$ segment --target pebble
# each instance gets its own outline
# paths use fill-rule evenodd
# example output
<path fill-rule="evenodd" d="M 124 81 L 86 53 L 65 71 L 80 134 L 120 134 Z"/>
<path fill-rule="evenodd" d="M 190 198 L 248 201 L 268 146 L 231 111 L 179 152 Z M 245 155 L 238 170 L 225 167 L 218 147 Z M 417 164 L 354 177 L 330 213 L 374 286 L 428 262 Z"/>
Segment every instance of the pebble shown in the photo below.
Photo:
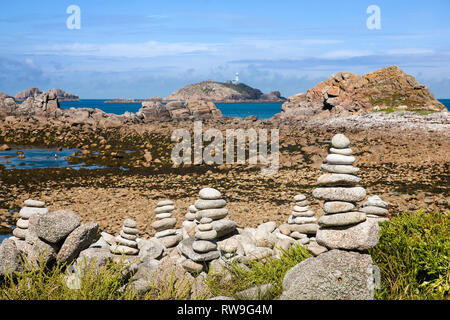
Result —
<path fill-rule="evenodd" d="M 164 218 L 166 219 L 159 220 L 152 223 L 152 227 L 157 231 L 162 231 L 164 230 L 173 228 L 176 224 L 176 219 L 174 218 Z"/>
<path fill-rule="evenodd" d="M 313 195 L 316 199 L 330 201 L 358 202 L 363 200 L 366 196 L 366 190 L 361 187 L 347 187 L 349 188 L 341 187 L 320 187 L 313 190 Z"/>
<path fill-rule="evenodd" d="M 162 213 L 156 214 L 156 218 L 159 219 L 170 218 L 174 215 L 173 214 L 169 212 L 164 212 L 166 213 Z"/>
<path fill-rule="evenodd" d="M 351 148 L 340 149 L 334 148 L 330 148 L 330 153 L 336 154 L 347 155 L 352 155 L 353 152 Z"/>
<path fill-rule="evenodd" d="M 316 234 L 316 233 L 318 229 L 318 224 L 314 224 L 310 223 L 312 224 L 301 224 L 303 225 L 293 224 L 289 225 L 289 228 L 291 232 L 295 232 L 296 231 L 300 233 L 312 234 Z"/>
<path fill-rule="evenodd" d="M 337 134 L 332 138 L 331 143 L 332 147 L 336 148 L 341 149 L 347 148 L 350 144 L 350 141 L 345 135 L 341 134 Z"/>
<path fill-rule="evenodd" d="M 198 241 L 194 241 L 192 245 L 193 250 L 197 252 L 203 253 L 215 250 L 217 249 L 217 244 L 213 242 L 209 241 L 205 241 L 199 240 Z"/>
<path fill-rule="evenodd" d="M 195 207 L 199 210 L 213 209 L 224 208 L 226 205 L 226 201 L 222 199 L 212 200 L 206 200 L 200 199 L 195 201 Z"/>
<path fill-rule="evenodd" d="M 327 164 L 332 165 L 352 165 L 355 161 L 356 160 L 355 157 L 351 156 L 347 156 L 336 154 L 329 154 L 326 158 L 326 160 Z"/>
<path fill-rule="evenodd" d="M 297 201 L 296 204 L 297 206 L 304 207 L 308 205 L 308 201 L 306 200 L 302 200 L 304 201 Z"/>
<path fill-rule="evenodd" d="M 163 246 L 167 248 L 171 248 L 177 245 L 182 239 L 182 235 L 180 234 L 174 234 L 176 235 L 167 236 L 160 238 L 158 238 L 158 240 Z"/>
<path fill-rule="evenodd" d="M 208 217 L 203 217 L 202 219 L 201 217 L 200 223 L 204 224 L 208 224 L 212 222 L 214 220 Z"/>
<path fill-rule="evenodd" d="M 136 227 L 129 227 L 123 226 L 122 230 L 126 233 L 132 235 L 136 235 L 140 232 L 139 231 Z"/>
<path fill-rule="evenodd" d="M 208 223 L 201 223 L 201 224 L 197 226 L 197 230 L 200 231 L 209 231 L 213 229 L 213 228 L 212 224 Z"/>
<path fill-rule="evenodd" d="M 211 230 L 209 231 L 202 232 L 197 231 L 195 234 L 195 238 L 201 240 L 207 240 L 212 241 L 210 240 L 215 240 L 217 236 L 217 232 L 215 230 Z"/>
<path fill-rule="evenodd" d="M 217 190 L 213 188 L 205 188 L 201 190 L 200 189 L 199 195 L 201 199 L 208 200 L 216 200 L 221 198 L 221 193 Z"/>
<path fill-rule="evenodd" d="M 190 221 L 192 221 L 196 219 L 197 215 L 190 212 L 189 212 L 185 214 L 185 218 Z"/>
<path fill-rule="evenodd" d="M 167 205 L 165 206 L 158 207 L 153 211 L 157 214 L 162 213 L 169 213 L 175 209 L 176 208 L 172 205 Z"/>
<path fill-rule="evenodd" d="M 317 181 L 318 186 L 319 185 L 334 186 L 352 186 L 357 185 L 360 181 L 361 179 L 355 175 L 345 174 L 327 173 L 329 174 L 324 174 L 319 177 Z"/>
<path fill-rule="evenodd" d="M 323 209 L 326 214 L 330 214 L 341 213 L 351 211 L 355 208 L 355 204 L 349 202 L 337 201 L 328 201 L 324 203 L 323 208 Z"/>
<path fill-rule="evenodd" d="M 139 252 L 140 251 L 136 248 L 132 248 L 127 246 L 117 245 L 115 246 L 110 247 L 110 251 L 115 254 L 135 255 L 137 255 Z"/>
<path fill-rule="evenodd" d="M 197 217 L 199 217 L 206 218 L 204 217 L 210 218 L 214 220 L 217 220 L 225 218 L 228 214 L 228 209 L 226 208 L 220 208 L 218 209 L 209 209 L 201 210 L 197 212 Z"/>
<path fill-rule="evenodd" d="M 372 197 L 368 197 L 367 201 L 363 204 L 363 207 L 368 206 L 373 206 L 382 208 L 387 209 L 388 207 L 388 203 L 384 201 L 378 196 L 370 196 Z"/>
<path fill-rule="evenodd" d="M 302 212 L 298 212 L 294 211 L 290 214 L 292 214 L 292 216 L 297 217 L 311 217 L 315 216 L 315 213 L 313 211 L 309 210 L 308 211 Z"/>
<path fill-rule="evenodd" d="M 306 200 L 306 196 L 302 194 L 297 194 L 299 195 L 294 196 L 294 201 L 302 201 Z"/>
<path fill-rule="evenodd" d="M 310 207 L 308 206 L 301 206 L 303 207 L 295 205 L 293 209 L 293 211 L 300 212 L 304 212 L 308 211 Z"/>
<path fill-rule="evenodd" d="M 331 215 L 325 215 L 320 218 L 318 222 L 320 226 L 329 227 L 335 227 L 352 225 L 357 224 L 366 220 L 366 214 L 362 212 L 347 212 L 343 213 L 339 213 Z"/>
<path fill-rule="evenodd" d="M 18 228 L 27 229 L 28 229 L 29 224 L 29 220 L 27 219 L 20 218 L 17 222 L 16 225 Z"/>
<path fill-rule="evenodd" d="M 25 207 L 29 207 L 44 208 L 45 206 L 45 202 L 36 200 L 28 199 L 24 201 L 24 205 Z"/>
<path fill-rule="evenodd" d="M 322 164 L 321 166 L 321 170 L 327 172 L 332 173 L 351 174 L 356 174 L 359 170 L 360 169 L 356 167 L 351 165 L 338 165 Z"/>
<path fill-rule="evenodd" d="M 293 223 L 301 225 L 300 224 L 314 223 L 317 222 L 317 219 L 314 217 L 297 217 L 293 219 Z"/>
<path fill-rule="evenodd" d="M 124 238 L 119 235 L 115 239 L 117 244 L 133 248 L 137 248 L 137 243 L 136 241 L 130 240 Z"/>
<path fill-rule="evenodd" d="M 370 214 L 380 216 L 385 216 L 389 214 L 389 212 L 387 209 L 379 207 L 373 206 L 366 206 L 359 210 L 368 214 Z"/>
<path fill-rule="evenodd" d="M 46 214 L 49 212 L 48 208 L 27 207 L 24 207 L 20 210 L 19 215 L 20 217 L 25 219 L 29 219 L 32 215 L 37 214 L 41 214 L 39 215 Z"/>
<path fill-rule="evenodd" d="M 121 237 L 129 240 L 136 240 L 137 236 L 136 234 L 129 234 L 125 232 L 123 231 L 125 230 L 121 230 L 121 232 L 119 234 Z"/>
<path fill-rule="evenodd" d="M 291 233 L 290 236 L 291 237 L 298 240 L 299 239 L 307 238 L 309 236 L 306 234 L 300 233 L 296 231 L 295 231 Z"/>
<path fill-rule="evenodd" d="M 170 200 L 163 200 L 157 203 L 157 207 L 161 207 L 171 205 L 173 206 L 174 205 L 174 201 Z"/>
<path fill-rule="evenodd" d="M 27 234 L 27 230 L 29 229 L 24 229 L 17 227 L 15 228 L 14 229 L 12 233 L 13 235 L 14 236 L 20 239 L 25 239 Z"/>
<path fill-rule="evenodd" d="M 199 210 L 194 206 L 196 205 L 190 205 L 188 208 L 188 209 L 191 213 L 195 213 Z"/>
<path fill-rule="evenodd" d="M 176 234 L 176 230 L 174 229 L 168 229 L 155 233 L 155 237 L 158 238 L 160 238 L 173 235 Z"/>
<path fill-rule="evenodd" d="M 137 226 L 137 224 L 135 220 L 129 218 L 124 221 L 123 226 L 129 228 L 136 228 Z"/>

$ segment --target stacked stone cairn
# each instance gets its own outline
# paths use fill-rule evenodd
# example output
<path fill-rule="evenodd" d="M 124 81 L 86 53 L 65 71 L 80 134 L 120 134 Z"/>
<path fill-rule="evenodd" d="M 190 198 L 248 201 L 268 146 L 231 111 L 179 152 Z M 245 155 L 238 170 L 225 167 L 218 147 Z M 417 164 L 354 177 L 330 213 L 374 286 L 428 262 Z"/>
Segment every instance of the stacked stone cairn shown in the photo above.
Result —
<path fill-rule="evenodd" d="M 194 206 L 196 205 L 190 205 L 188 209 L 189 210 L 185 215 L 186 220 L 182 222 L 184 223 L 182 224 L 183 228 L 183 239 L 185 239 L 194 236 L 195 230 L 199 222 L 197 219 L 197 215 L 198 209 Z"/>
<path fill-rule="evenodd" d="M 300 244 L 304 245 L 308 244 L 311 240 L 314 241 L 317 228 L 317 219 L 314 217 L 315 213 L 310 210 L 306 196 L 302 194 L 299 194 L 294 197 L 296 203 L 290 216 L 288 220 L 289 230 L 292 232 L 288 235 L 292 238 L 296 239 Z"/>
<path fill-rule="evenodd" d="M 200 223 L 196 228 L 194 236 L 195 239 L 192 245 L 193 250 L 201 256 L 196 259 L 198 261 L 208 261 L 219 258 L 220 254 L 217 248 L 216 241 L 218 237 L 217 231 L 213 227 L 213 221 L 217 221 L 225 218 L 228 213 L 228 209 L 226 209 L 226 201 L 221 198 L 221 193 L 217 190 L 213 188 L 205 188 L 199 191 L 200 199 L 196 201 L 194 205 L 197 210 L 196 215 L 196 219 L 200 219 Z"/>
<path fill-rule="evenodd" d="M 45 202 L 41 201 L 28 199 L 24 203 L 24 207 L 20 210 L 19 214 L 20 218 L 16 223 L 16 227 L 13 231 L 13 235 L 19 239 L 25 240 L 29 225 L 29 220 L 32 215 L 37 214 L 47 214 L 49 210 L 45 206 Z"/>
<path fill-rule="evenodd" d="M 350 142 L 346 135 L 338 134 L 332 138 L 330 152 L 321 168 L 325 173 L 318 178 L 318 187 L 313 191 L 313 195 L 316 199 L 325 201 L 323 205 L 323 210 L 325 214 L 318 220 L 319 228 L 317 235 L 317 243 L 329 249 L 334 249 L 357 250 L 364 251 L 376 245 L 378 241 L 378 231 L 373 229 L 372 224 L 366 223 L 366 213 L 358 210 L 357 206 L 366 196 L 366 192 L 364 188 L 358 185 L 360 179 L 356 174 L 360 169 L 352 165 L 356 159 L 352 156 L 352 149 L 349 148 Z"/>
<path fill-rule="evenodd" d="M 365 213 L 366 213 L 368 219 L 375 219 L 379 222 L 382 222 L 388 220 L 387 216 L 389 215 L 389 211 L 388 208 L 389 204 L 381 199 L 380 197 L 375 195 L 376 196 L 369 197 L 365 203 L 363 203 L 363 208 L 360 210 Z"/>
<path fill-rule="evenodd" d="M 111 246 L 110 249 L 111 253 L 118 255 L 137 256 L 139 253 L 138 245 L 136 240 L 139 230 L 138 230 L 136 221 L 130 219 L 126 219 L 123 224 L 123 227 L 120 233 L 115 239 L 116 244 Z"/>
<path fill-rule="evenodd" d="M 174 218 L 172 212 L 175 208 L 173 200 L 164 200 L 157 203 L 157 207 L 154 211 L 156 215 L 157 220 L 152 225 L 156 232 L 155 237 L 164 247 L 169 248 L 174 247 L 181 241 L 182 237 L 174 228 L 176 224 L 176 218 Z"/>

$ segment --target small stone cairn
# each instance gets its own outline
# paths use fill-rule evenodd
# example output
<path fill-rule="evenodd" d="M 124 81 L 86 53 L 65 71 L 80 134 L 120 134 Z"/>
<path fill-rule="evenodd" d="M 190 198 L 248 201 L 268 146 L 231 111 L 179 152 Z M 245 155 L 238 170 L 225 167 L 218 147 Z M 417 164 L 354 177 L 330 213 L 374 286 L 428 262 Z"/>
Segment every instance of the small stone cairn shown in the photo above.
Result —
<path fill-rule="evenodd" d="M 197 215 L 198 209 L 194 206 L 196 205 L 190 205 L 188 209 L 189 210 L 185 215 L 185 220 L 182 225 L 183 227 L 183 239 L 185 239 L 194 236 L 195 230 L 198 224 Z"/>
<path fill-rule="evenodd" d="M 316 199 L 325 201 L 323 205 L 323 210 L 325 214 L 318 220 L 319 228 L 317 235 L 317 243 L 330 249 L 339 249 L 363 251 L 376 245 L 378 241 L 378 227 L 366 222 L 366 213 L 358 211 L 357 204 L 366 198 L 366 192 L 363 187 L 357 186 L 361 179 L 355 174 L 360 170 L 353 165 L 356 159 L 352 156 L 352 149 L 349 148 L 350 142 L 348 138 L 342 134 L 337 134 L 332 139 L 331 144 L 330 153 L 326 158 L 326 163 L 322 164 L 321 168 L 325 173 L 318 178 L 318 187 L 313 191 L 313 195 Z"/>
<path fill-rule="evenodd" d="M 196 228 L 194 237 L 195 239 L 192 245 L 192 248 L 197 254 L 208 256 L 209 258 L 203 261 L 212 260 L 219 257 L 219 253 L 217 250 L 217 245 L 215 241 L 217 237 L 217 232 L 213 228 L 211 222 L 214 221 L 210 218 L 205 217 L 200 220 L 200 224 Z M 217 254 L 213 254 L 213 252 L 217 252 Z"/>
<path fill-rule="evenodd" d="M 177 232 L 174 228 L 176 224 L 176 218 L 174 218 L 172 212 L 175 208 L 173 200 L 164 200 L 157 203 L 157 207 L 154 211 L 156 215 L 157 220 L 152 224 L 153 228 L 157 231 L 155 237 L 164 247 L 169 248 L 176 246 L 181 239 L 180 235 Z"/>
<path fill-rule="evenodd" d="M 305 245 L 309 243 L 311 239 L 315 240 L 315 236 L 317 229 L 317 219 L 314 217 L 315 213 L 310 210 L 306 196 L 302 194 L 299 194 L 294 197 L 296 204 L 293 209 L 292 213 L 288 220 L 289 230 L 292 232 L 288 235 L 292 238 L 297 240 L 300 244 Z"/>
<path fill-rule="evenodd" d="M 136 240 L 139 230 L 138 230 L 136 221 L 130 219 L 126 219 L 123 224 L 123 227 L 119 235 L 115 238 L 116 244 L 110 247 L 110 252 L 116 255 L 120 255 L 125 254 L 123 255 L 137 256 L 139 253 L 138 245 Z"/>
<path fill-rule="evenodd" d="M 381 199 L 380 197 L 375 195 L 376 196 L 369 197 L 365 203 L 363 203 L 363 208 L 360 210 L 365 213 L 366 213 L 368 219 L 375 219 L 379 222 L 382 222 L 388 220 L 387 216 L 389 215 L 389 209 L 388 211 L 389 204 Z"/>
<path fill-rule="evenodd" d="M 37 214 L 46 214 L 50 211 L 45 207 L 45 202 L 41 201 L 28 199 L 24 203 L 24 207 L 20 210 L 19 214 L 20 218 L 16 223 L 16 227 L 13 231 L 13 235 L 19 239 L 24 240 L 26 236 L 29 225 L 29 220 L 32 215 Z"/>

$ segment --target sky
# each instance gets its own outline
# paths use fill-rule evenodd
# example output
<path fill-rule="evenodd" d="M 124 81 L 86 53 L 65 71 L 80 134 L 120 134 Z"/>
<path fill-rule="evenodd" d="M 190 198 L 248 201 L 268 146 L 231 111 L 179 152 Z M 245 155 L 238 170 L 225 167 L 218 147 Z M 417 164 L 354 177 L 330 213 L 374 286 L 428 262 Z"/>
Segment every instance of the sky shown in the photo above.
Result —
<path fill-rule="evenodd" d="M 392 65 L 397 65 L 420 82 L 428 86 L 436 98 L 450 98 L 450 1 L 446 0 L 370 0 L 311 1 L 295 0 L 164 0 L 125 0 L 81 0 L 35 1 L 18 0 L 0 2 L 0 91 L 12 95 L 31 87 L 37 87 L 44 91 L 57 87 L 86 99 L 163 97 L 188 84 L 205 80 L 224 81 L 232 79 L 238 71 L 241 82 L 266 92 L 277 90 L 286 97 L 302 92 L 338 72 L 350 72 L 362 75 Z M 79 19 L 74 19 L 76 12 L 67 9 L 74 5 L 79 8 Z M 379 9 L 379 15 L 369 9 L 374 6 Z M 79 20 L 79 29 L 74 27 Z"/>

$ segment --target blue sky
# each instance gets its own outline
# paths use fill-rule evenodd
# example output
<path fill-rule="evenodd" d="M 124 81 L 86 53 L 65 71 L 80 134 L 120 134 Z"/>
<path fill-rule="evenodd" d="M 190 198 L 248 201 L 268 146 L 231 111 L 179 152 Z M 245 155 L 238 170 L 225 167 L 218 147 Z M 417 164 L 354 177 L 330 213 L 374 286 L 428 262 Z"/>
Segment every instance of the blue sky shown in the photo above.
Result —
<path fill-rule="evenodd" d="M 240 0 L 167 0 L 163 1 L 111 0 L 29 1 L 2 1 L 0 8 L 0 91 L 12 95 L 34 85 L 41 89 L 60 88 L 84 98 L 144 98 L 167 95 L 186 84 L 209 79 L 219 81 L 231 80 L 238 71 L 242 82 L 266 92 L 278 90 L 286 97 L 306 90 L 335 73 L 342 71 L 364 74 L 391 65 L 396 64 L 430 88 L 437 98 L 450 98 L 450 20 L 447 16 L 450 9 L 450 0 L 398 0 L 392 1 L 370 0 L 311 1 L 293 0 Z M 381 9 L 381 30 L 369 30 L 365 24 L 370 15 L 366 11 L 371 4 Z M 65 10 L 71 5 L 77 5 L 81 10 L 81 29 L 67 29 L 66 22 L 70 15 Z"/>

